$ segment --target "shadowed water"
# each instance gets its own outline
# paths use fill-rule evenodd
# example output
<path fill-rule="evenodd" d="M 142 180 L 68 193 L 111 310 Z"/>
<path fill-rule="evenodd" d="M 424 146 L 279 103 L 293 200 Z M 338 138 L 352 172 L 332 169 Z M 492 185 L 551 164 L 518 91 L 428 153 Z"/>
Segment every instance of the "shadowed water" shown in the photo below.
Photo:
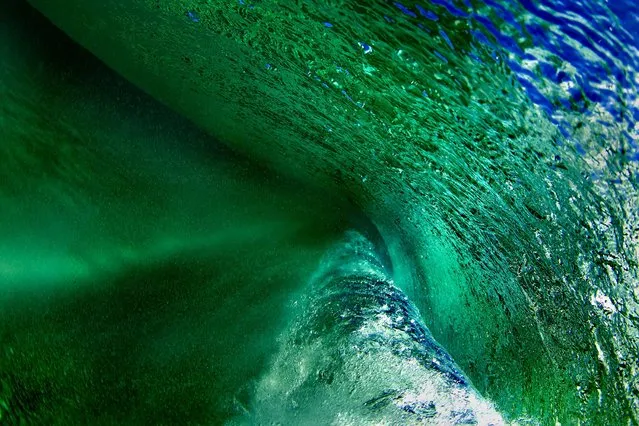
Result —
<path fill-rule="evenodd" d="M 276 346 L 276 337 L 287 318 L 284 309 L 290 297 L 315 269 L 319 258 L 354 215 L 348 204 L 269 172 L 229 152 L 216 141 L 123 80 L 68 39 L 23 2 L 8 2 L 1 5 L 0 157 L 0 424 L 146 424 L 217 423 L 245 406 L 251 384 Z"/>

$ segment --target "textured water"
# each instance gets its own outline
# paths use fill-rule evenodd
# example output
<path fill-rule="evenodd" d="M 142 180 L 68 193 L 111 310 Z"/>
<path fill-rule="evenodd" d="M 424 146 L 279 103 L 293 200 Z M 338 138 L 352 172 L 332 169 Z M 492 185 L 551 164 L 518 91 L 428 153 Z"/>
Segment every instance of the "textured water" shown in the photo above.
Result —
<path fill-rule="evenodd" d="M 0 133 L 2 137 L 0 274 L 2 278 L 0 387 L 0 419 L 13 423 L 190 423 L 247 422 L 425 423 L 514 422 L 538 424 L 635 424 L 639 422 L 639 73 L 639 8 L 631 1 L 491 1 L 358 2 L 342 1 L 112 1 L 32 0 L 32 4 L 90 53 L 81 50 L 22 1 L 12 0 L 1 5 Z M 377 246 L 362 262 L 376 266 L 362 273 L 359 252 L 332 260 L 349 228 L 365 233 Z M 330 262 L 339 297 L 313 289 L 326 262 Z M 316 318 L 349 325 L 352 314 L 357 327 L 323 326 Z M 397 323 L 387 309 L 409 312 Z M 376 289 L 387 296 L 387 303 L 372 297 Z M 438 363 L 424 361 L 432 350 Z M 122 75 L 107 70 L 92 54 Z"/>

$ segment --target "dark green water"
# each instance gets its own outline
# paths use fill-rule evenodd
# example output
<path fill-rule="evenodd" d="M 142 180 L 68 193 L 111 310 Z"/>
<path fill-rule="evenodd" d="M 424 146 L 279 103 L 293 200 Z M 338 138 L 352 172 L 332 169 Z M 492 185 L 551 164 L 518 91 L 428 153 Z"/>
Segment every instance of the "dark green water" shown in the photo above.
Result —
<path fill-rule="evenodd" d="M 0 411 L 2 424 L 148 424 L 215 423 L 238 410 L 234 398 L 241 399 L 277 344 L 275 337 L 285 322 L 284 310 L 290 297 L 317 267 L 317 261 L 330 242 L 341 235 L 352 208 L 345 203 L 300 186 L 233 155 L 213 139 L 133 87 L 73 43 L 23 2 L 2 5 L 1 156 L 0 323 Z"/>
<path fill-rule="evenodd" d="M 289 398 L 299 386 L 292 374 L 277 374 L 283 360 L 298 366 L 324 364 L 285 339 L 315 311 L 308 287 L 325 253 L 351 228 L 369 231 L 388 254 L 394 282 L 421 312 L 416 314 L 481 394 L 508 421 L 548 424 L 636 424 L 639 419 L 638 303 L 639 215 L 637 148 L 637 48 L 627 23 L 595 1 L 561 9 L 561 3 L 435 3 L 406 9 L 390 2 L 275 2 L 191 1 L 184 2 L 35 0 L 31 3 L 89 52 L 82 49 L 22 1 L 9 0 L 1 6 L 0 149 L 0 257 L 1 297 L 0 419 L 11 424 L 213 424 L 242 418 L 271 420 L 273 402 L 260 405 L 266 384 L 279 376 L 284 424 L 308 422 L 308 417 L 286 417 L 315 404 L 323 408 L 309 417 L 322 423 L 356 424 L 371 420 L 349 405 L 348 389 L 383 389 L 384 361 L 339 352 L 344 360 L 358 359 L 370 368 L 358 379 L 344 375 L 333 381 L 303 376 L 305 408 Z M 371 404 L 400 398 L 392 388 Z"/>

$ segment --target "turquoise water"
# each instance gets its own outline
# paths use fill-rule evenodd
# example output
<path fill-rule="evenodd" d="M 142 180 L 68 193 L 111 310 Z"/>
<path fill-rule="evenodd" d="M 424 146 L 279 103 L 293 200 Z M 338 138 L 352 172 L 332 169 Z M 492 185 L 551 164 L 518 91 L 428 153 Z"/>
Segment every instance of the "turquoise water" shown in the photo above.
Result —
<path fill-rule="evenodd" d="M 11 423 L 73 424 L 266 422 L 359 424 L 367 422 L 451 424 L 505 422 L 552 424 L 634 424 L 639 421 L 638 340 L 639 181 L 638 10 L 633 3 L 452 1 L 413 2 L 189 1 L 178 3 L 112 1 L 104 3 L 44 0 L 31 1 L 58 29 L 20 0 L 3 4 L 0 127 L 2 138 L 0 274 L 3 284 L 0 414 Z M 312 319 L 337 316 L 316 278 L 326 263 L 344 292 L 339 304 L 344 325 L 359 321 L 360 328 L 326 328 Z M 375 244 L 363 263 L 384 264 L 384 277 L 358 269 L 361 251 L 330 260 L 354 228 Z M 397 305 L 403 321 L 374 322 L 403 299 Z M 460 374 L 419 359 L 434 349 L 434 358 Z M 388 288 L 388 300 L 356 296 L 373 292 Z"/>

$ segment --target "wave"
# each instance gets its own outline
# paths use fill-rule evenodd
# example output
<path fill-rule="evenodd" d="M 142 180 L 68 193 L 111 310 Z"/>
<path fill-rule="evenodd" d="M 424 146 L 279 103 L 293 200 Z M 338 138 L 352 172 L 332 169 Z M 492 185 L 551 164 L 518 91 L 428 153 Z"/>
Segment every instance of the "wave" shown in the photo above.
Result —
<path fill-rule="evenodd" d="M 324 304 L 351 306 L 357 327 L 398 335 L 399 345 L 434 356 L 445 368 L 426 367 L 426 356 L 415 355 L 418 373 L 452 385 L 465 395 L 451 405 L 464 404 L 474 395 L 488 417 L 494 408 L 507 421 L 529 418 L 539 422 L 630 423 L 639 421 L 638 341 L 639 214 L 637 5 L 630 2 L 607 2 L 435 0 L 428 2 L 269 1 L 207 2 L 196 0 L 174 3 L 113 1 L 105 3 L 32 0 L 32 4 L 74 39 L 130 81 L 192 121 L 226 145 L 292 180 L 348 200 L 379 230 L 393 274 L 376 264 L 379 255 L 338 257 L 345 265 L 324 267 L 328 278 L 353 291 L 321 290 L 309 302 L 258 387 L 257 398 L 269 407 L 253 415 L 287 414 L 295 398 L 303 398 L 307 416 L 334 415 L 340 411 L 312 400 L 349 404 L 349 373 L 360 371 L 368 378 L 358 388 L 357 416 L 381 415 L 405 419 L 444 415 L 437 400 L 411 399 L 425 382 L 383 387 L 375 360 L 357 358 L 357 351 L 340 352 L 349 366 L 330 365 L 330 353 L 355 342 L 371 348 L 380 342 L 369 334 L 321 332 L 309 337 L 321 316 L 336 314 Z M 392 325 L 363 321 L 374 313 L 384 318 L 385 303 L 422 325 L 404 332 Z M 375 349 L 391 370 L 404 368 L 391 344 Z M 285 395 L 289 405 L 279 407 L 262 394 L 267 389 Z M 350 280 L 341 268 L 372 268 Z M 454 380 L 455 371 L 465 371 L 472 388 Z M 375 298 L 372 283 L 390 298 L 383 303 Z M 305 362 L 318 366 L 315 371 L 294 370 Z M 358 302 L 371 311 L 357 318 Z M 333 317 L 337 330 L 351 323 Z M 336 397 L 331 396 L 327 382 L 333 380 Z M 403 380 L 399 373 L 383 380 Z"/>

